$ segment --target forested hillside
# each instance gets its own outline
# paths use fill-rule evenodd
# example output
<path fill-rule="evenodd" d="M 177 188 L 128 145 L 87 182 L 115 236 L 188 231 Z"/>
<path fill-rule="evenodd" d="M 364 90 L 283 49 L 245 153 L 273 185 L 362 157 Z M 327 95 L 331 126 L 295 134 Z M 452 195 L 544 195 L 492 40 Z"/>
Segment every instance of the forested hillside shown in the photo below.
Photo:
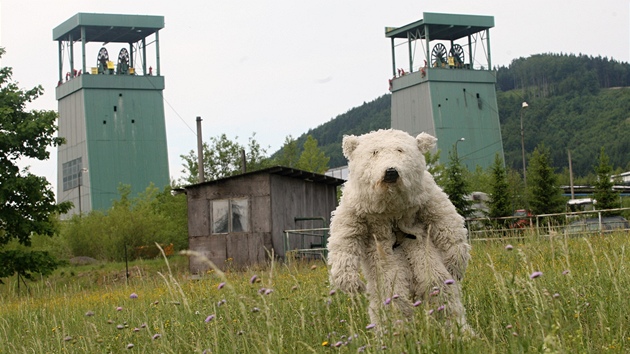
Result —
<path fill-rule="evenodd" d="M 514 60 L 508 67 L 497 67 L 497 98 L 507 167 L 519 169 L 521 164 L 520 123 L 521 105 L 524 100 L 530 106 L 523 111 L 526 153 L 531 153 L 540 142 L 551 149 L 554 166 L 559 171 L 568 167 L 567 149 L 571 150 L 574 173 L 578 176 L 585 176 L 592 172 L 602 145 L 615 168 L 630 170 L 630 96 L 630 65 L 606 58 L 557 54 L 543 54 Z M 330 158 L 329 167 L 344 166 L 346 162 L 341 152 L 341 141 L 344 134 L 361 134 L 377 129 L 390 127 L 390 95 L 387 94 L 353 109 L 309 131 L 298 138 L 298 145 L 302 145 L 307 135 L 311 135 L 317 139 L 320 147 Z"/>

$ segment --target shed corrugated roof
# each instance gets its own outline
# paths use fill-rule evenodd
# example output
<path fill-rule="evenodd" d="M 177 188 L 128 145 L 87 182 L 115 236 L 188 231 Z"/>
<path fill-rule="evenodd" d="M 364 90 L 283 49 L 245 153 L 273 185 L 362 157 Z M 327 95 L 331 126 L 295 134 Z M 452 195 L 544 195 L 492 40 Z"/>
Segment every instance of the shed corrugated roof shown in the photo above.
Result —
<path fill-rule="evenodd" d="M 276 166 L 268 168 L 237 175 L 191 185 L 182 187 L 185 189 L 196 188 L 203 186 L 215 184 L 229 179 L 240 178 L 252 175 L 261 174 L 271 174 L 289 177 L 317 183 L 321 183 L 329 185 L 338 186 L 344 183 L 345 180 L 330 176 L 282 166 Z"/>

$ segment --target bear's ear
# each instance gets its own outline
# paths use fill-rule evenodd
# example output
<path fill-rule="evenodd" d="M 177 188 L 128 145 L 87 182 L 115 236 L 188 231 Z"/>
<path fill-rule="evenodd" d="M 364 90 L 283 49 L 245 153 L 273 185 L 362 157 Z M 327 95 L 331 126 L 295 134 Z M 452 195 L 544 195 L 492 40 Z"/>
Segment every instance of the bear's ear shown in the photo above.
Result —
<path fill-rule="evenodd" d="M 344 156 L 349 160 L 352 153 L 355 150 L 359 143 L 359 139 L 357 136 L 351 135 L 346 135 L 343 137 L 342 144 L 342 148 Z"/>
<path fill-rule="evenodd" d="M 435 147 L 437 140 L 437 138 L 433 137 L 433 136 L 424 132 L 423 132 L 417 136 L 416 139 L 418 146 L 419 149 L 423 154 L 429 151 Z"/>

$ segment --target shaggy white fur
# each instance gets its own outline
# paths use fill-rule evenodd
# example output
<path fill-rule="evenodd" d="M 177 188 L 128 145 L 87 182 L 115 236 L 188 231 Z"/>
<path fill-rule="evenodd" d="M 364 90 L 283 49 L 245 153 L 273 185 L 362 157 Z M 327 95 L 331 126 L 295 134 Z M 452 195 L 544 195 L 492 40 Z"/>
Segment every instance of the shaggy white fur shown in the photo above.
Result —
<path fill-rule="evenodd" d="M 463 306 L 461 302 L 459 281 L 463 278 L 470 257 L 464 220 L 427 170 L 423 154 L 435 146 L 437 138 L 423 132 L 415 138 L 402 131 L 390 129 L 373 132 L 360 136 L 344 136 L 343 151 L 349 162 L 349 180 L 344 184 L 341 201 L 332 218 L 328 243 L 328 259 L 331 285 L 347 293 L 368 292 L 369 312 L 372 323 L 382 323 L 386 318 L 409 317 L 413 314 L 412 300 L 421 300 L 437 307 L 444 305 L 443 312 L 449 318 L 456 320 L 462 327 L 466 326 Z M 360 280 L 359 267 L 366 280 L 367 285 Z"/>

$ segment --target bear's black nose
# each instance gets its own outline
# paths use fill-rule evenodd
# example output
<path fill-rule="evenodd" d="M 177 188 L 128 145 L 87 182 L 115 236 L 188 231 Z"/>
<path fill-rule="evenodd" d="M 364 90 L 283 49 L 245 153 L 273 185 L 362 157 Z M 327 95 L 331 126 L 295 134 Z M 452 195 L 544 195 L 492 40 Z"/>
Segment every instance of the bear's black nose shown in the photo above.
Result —
<path fill-rule="evenodd" d="M 385 172 L 384 178 L 383 181 L 387 183 L 391 183 L 396 182 L 399 176 L 399 175 L 396 169 L 394 168 L 388 168 Z"/>

